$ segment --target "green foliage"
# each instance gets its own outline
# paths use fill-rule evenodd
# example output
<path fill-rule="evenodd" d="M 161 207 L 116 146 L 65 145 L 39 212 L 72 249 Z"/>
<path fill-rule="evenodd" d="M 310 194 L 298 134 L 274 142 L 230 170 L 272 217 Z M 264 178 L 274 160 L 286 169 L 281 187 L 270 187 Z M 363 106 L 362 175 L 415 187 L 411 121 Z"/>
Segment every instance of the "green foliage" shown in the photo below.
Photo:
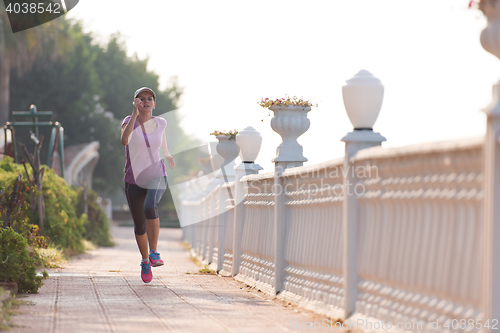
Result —
<path fill-rule="evenodd" d="M 85 202 L 84 197 L 84 192 L 83 188 L 77 189 L 78 202 L 76 208 L 77 215 L 81 215 L 86 220 L 85 227 L 84 238 L 99 246 L 113 246 L 114 244 L 111 239 L 109 224 L 105 213 L 97 203 L 97 193 L 92 190 L 87 190 L 87 211 L 88 215 L 84 214 L 84 206 Z"/>
<path fill-rule="evenodd" d="M 23 236 L 17 233 L 11 228 L 2 228 L 0 231 L 0 281 L 7 282 L 17 282 L 19 292 L 25 292 L 36 293 L 42 284 L 42 280 L 49 275 L 44 271 L 42 276 L 36 276 L 36 263 L 38 255 L 34 251 L 31 255 L 27 248 L 27 241 Z"/>
<path fill-rule="evenodd" d="M 84 252 L 83 237 L 85 230 L 86 219 L 82 216 L 78 217 L 76 211 L 77 196 L 76 191 L 69 187 L 62 177 L 60 177 L 51 169 L 47 169 L 44 175 L 43 184 L 43 191 L 45 206 L 45 217 L 43 233 L 47 235 L 55 245 L 59 245 L 65 249 L 70 253 L 79 253 Z M 38 213 L 31 217 L 33 221 L 38 222 Z"/>
<path fill-rule="evenodd" d="M 30 219 L 28 215 L 29 204 L 28 201 L 29 193 L 34 189 L 26 179 L 26 175 L 22 173 L 18 173 L 25 176 L 18 181 L 16 175 L 20 170 L 19 166 L 13 163 L 12 158 L 6 156 L 0 163 L 0 169 L 12 172 L 3 172 L 0 176 L 0 225 L 4 226 L 8 210 L 10 210 L 10 218 L 9 216 L 10 225 L 14 230 L 22 235 L 27 239 L 30 246 L 39 247 L 47 247 L 46 238 L 41 235 L 39 227 L 30 223 Z M 14 188 L 16 188 L 15 200 L 12 203 Z"/>
<path fill-rule="evenodd" d="M 1 160 L 0 161 L 0 170 L 6 171 L 4 172 L 0 172 L 0 181 L 8 182 L 9 179 L 12 180 L 8 183 L 12 183 L 14 181 L 18 174 L 22 173 L 26 172 L 25 171 L 22 165 L 14 163 L 12 158 L 8 156 L 6 156 Z M 9 174 L 11 173 L 16 173 L 14 174 Z"/>
<path fill-rule="evenodd" d="M 29 209 L 26 201 L 16 209 L 14 228 L 30 240 L 30 245 L 36 246 L 44 244 L 42 236 L 48 237 L 55 246 L 60 246 L 68 252 L 68 254 L 84 252 L 83 237 L 87 221 L 85 217 L 76 215 L 77 192 L 71 188 L 68 184 L 51 169 L 47 168 L 44 174 L 43 183 L 43 192 L 45 207 L 45 212 L 44 229 L 40 232 L 38 228 L 31 225 L 29 223 L 40 225 L 38 214 L 33 212 Z M 24 167 L 14 163 L 12 158 L 6 156 L 0 163 L 0 169 L 6 172 L 0 172 L 0 186 L 5 188 L 4 194 L 0 198 L 0 208 L 6 204 L 10 197 L 11 189 L 17 176 L 21 173 L 25 173 Z M 31 189 L 27 184 L 21 184 L 20 188 L 23 191 L 25 199 L 29 197 Z M 7 170 L 14 170 L 14 172 L 7 172 Z"/>

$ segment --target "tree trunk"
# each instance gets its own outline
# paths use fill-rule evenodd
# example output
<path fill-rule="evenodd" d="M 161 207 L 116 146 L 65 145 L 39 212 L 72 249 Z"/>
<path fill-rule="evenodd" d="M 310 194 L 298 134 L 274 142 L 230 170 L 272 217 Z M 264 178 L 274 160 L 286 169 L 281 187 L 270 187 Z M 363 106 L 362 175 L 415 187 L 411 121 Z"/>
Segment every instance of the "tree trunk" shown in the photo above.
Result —
<path fill-rule="evenodd" d="M 42 168 L 38 175 L 37 180 L 37 185 L 36 183 L 39 193 L 39 195 L 37 199 L 37 204 L 39 216 L 39 225 L 42 230 L 44 227 L 45 210 L 43 194 L 43 177 L 45 168 Z"/>
<path fill-rule="evenodd" d="M 11 68 L 10 63 L 10 59 L 6 56 L 2 56 L 0 59 L 0 127 L 3 127 L 8 120 L 9 114 L 9 106 L 10 84 L 10 70 Z"/>
<path fill-rule="evenodd" d="M 30 154 L 24 144 L 20 143 L 19 144 L 23 151 L 27 160 L 32 168 L 33 172 L 33 179 L 31 183 L 36 186 L 36 192 L 34 189 L 31 194 L 31 199 L 30 206 L 33 212 L 38 208 L 39 218 L 39 225 L 42 230 L 44 226 L 45 208 L 43 197 L 43 191 L 42 193 L 43 184 L 43 178 L 45 167 L 39 168 L 41 167 L 40 160 L 40 151 L 44 137 L 41 136 L 37 145 L 35 151 L 34 155 Z M 35 197 L 37 191 L 38 197 Z"/>

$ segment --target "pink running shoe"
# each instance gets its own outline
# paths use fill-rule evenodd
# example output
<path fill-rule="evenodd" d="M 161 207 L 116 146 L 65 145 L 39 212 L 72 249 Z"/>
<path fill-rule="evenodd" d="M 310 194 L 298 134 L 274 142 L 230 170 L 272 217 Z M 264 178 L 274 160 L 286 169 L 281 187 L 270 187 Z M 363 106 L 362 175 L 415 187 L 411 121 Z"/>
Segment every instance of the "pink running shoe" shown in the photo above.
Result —
<path fill-rule="evenodd" d="M 156 267 L 164 265 L 164 263 L 162 259 L 160 258 L 160 254 L 154 250 L 151 250 L 149 256 L 150 261 L 152 266 L 155 267 Z"/>
<path fill-rule="evenodd" d="M 146 263 L 145 263 L 141 261 L 141 277 L 144 283 L 148 283 L 151 282 L 152 278 L 151 262 L 150 264 L 150 262 Z"/>

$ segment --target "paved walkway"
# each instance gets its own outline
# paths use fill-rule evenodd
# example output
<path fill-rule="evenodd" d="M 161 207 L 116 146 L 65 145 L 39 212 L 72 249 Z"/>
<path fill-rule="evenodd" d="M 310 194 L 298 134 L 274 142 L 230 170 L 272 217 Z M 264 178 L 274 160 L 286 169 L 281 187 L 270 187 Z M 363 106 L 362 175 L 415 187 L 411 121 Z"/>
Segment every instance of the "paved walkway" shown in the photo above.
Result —
<path fill-rule="evenodd" d="M 166 266 L 153 268 L 153 281 L 145 285 L 140 278 L 140 258 L 131 227 L 115 227 L 112 232 L 117 245 L 113 248 L 100 248 L 71 261 L 61 269 L 48 270 L 50 275 L 38 293 L 21 298 L 29 304 L 20 307 L 12 318 L 13 325 L 11 332 L 197 332 L 262 332 L 335 331 L 331 328 L 298 329 L 307 322 L 320 322 L 325 318 L 295 307 L 283 305 L 280 301 L 275 300 L 230 278 L 218 276 L 196 274 L 200 268 L 190 260 L 188 252 L 181 244 L 181 229 L 160 229 L 159 249 Z"/>

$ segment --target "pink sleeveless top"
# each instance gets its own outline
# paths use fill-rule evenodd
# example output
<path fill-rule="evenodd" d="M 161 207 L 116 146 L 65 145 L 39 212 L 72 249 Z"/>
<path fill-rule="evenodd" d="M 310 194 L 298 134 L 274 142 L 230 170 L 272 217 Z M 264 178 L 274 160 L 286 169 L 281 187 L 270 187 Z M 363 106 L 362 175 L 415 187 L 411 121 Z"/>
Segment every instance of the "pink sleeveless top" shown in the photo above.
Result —
<path fill-rule="evenodd" d="M 153 132 L 149 133 L 143 132 L 141 127 L 136 120 L 134 126 L 132 137 L 126 148 L 126 162 L 124 172 L 124 182 L 137 185 L 145 185 L 154 178 L 167 176 L 165 166 L 160 156 L 160 150 L 164 133 L 167 123 L 165 119 L 157 117 L 152 117 L 157 124 L 157 128 Z M 121 126 L 129 122 L 131 116 L 127 116 L 123 121 Z M 140 181 L 136 181 L 137 177 Z"/>

